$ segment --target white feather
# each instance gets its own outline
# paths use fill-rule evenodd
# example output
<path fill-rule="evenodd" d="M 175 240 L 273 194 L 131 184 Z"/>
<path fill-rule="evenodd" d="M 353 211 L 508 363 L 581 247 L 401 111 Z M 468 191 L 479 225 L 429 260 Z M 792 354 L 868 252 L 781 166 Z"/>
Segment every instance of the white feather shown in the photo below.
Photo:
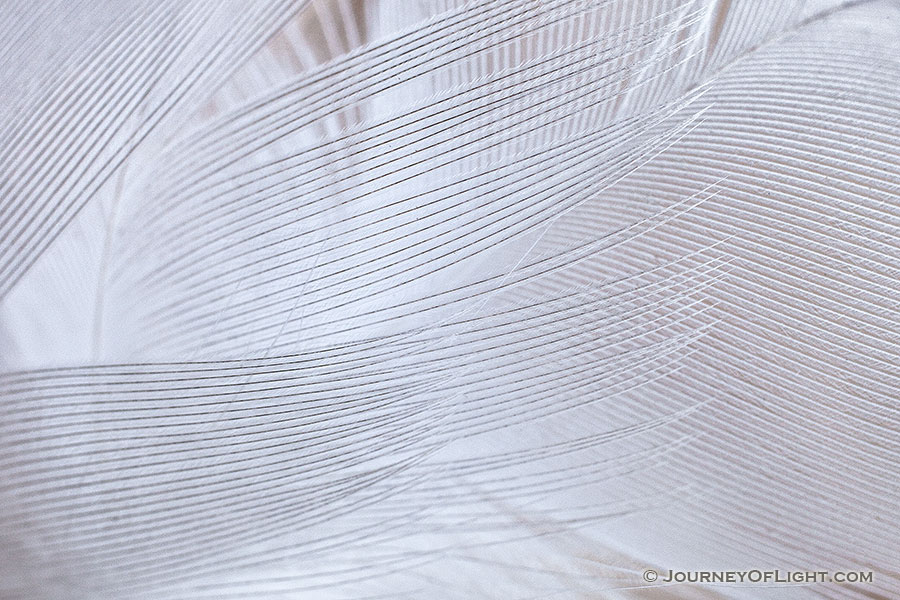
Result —
<path fill-rule="evenodd" d="M 208 598 L 889 597 L 900 593 L 898 570 L 900 295 L 900 8 L 895 2 L 668 0 L 429 1 L 289 0 L 63 3 L 48 1 L 2 7 L 0 162 L 0 595 L 4 598 Z M 766 586 L 646 583 L 644 569 L 872 571 L 871 583 Z"/>

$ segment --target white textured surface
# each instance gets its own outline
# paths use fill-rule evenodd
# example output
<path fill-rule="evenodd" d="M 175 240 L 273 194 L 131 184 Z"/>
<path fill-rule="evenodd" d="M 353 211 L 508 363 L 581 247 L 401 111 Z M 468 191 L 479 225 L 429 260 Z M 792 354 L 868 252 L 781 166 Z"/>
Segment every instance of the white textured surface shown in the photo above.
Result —
<path fill-rule="evenodd" d="M 886 1 L 584 0 L 436 2 L 285 0 L 61 3 L 47 0 L 0 7 L 0 526 L 0 598 L 889 598 L 900 594 L 900 196 L 900 3 Z M 872 584 L 764 586 L 645 584 L 643 569 L 873 570 Z"/>

